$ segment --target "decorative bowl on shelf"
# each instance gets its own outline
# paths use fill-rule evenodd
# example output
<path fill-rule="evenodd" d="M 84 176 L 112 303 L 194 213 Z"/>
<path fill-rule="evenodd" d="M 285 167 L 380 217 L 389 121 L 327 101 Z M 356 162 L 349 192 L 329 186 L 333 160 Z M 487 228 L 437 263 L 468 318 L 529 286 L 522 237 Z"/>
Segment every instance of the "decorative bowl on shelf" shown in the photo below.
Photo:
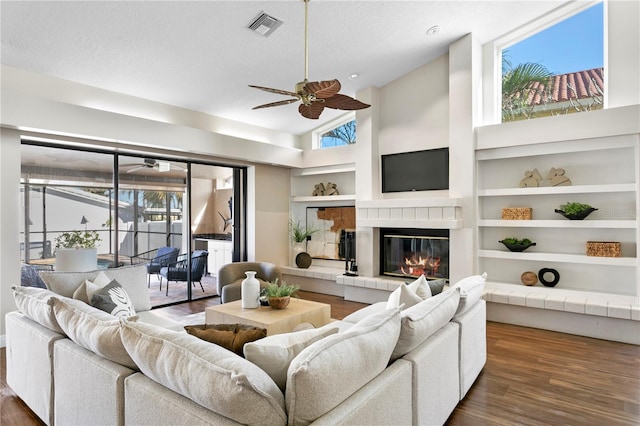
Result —
<path fill-rule="evenodd" d="M 598 209 L 586 204 L 575 202 L 571 202 L 561 205 L 559 209 L 554 209 L 555 212 L 560 214 L 566 218 L 570 220 L 582 220 Z"/>
<path fill-rule="evenodd" d="M 532 246 L 536 246 L 536 243 L 531 241 L 527 239 L 521 240 L 510 238 L 505 238 L 504 240 L 498 241 L 501 243 L 509 250 L 512 252 L 521 252 Z"/>

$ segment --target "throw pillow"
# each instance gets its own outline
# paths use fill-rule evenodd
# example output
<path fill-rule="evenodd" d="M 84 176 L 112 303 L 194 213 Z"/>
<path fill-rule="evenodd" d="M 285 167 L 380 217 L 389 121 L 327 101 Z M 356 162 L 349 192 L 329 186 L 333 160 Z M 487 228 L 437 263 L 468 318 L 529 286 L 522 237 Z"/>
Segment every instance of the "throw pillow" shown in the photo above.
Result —
<path fill-rule="evenodd" d="M 390 359 L 394 360 L 403 356 L 417 347 L 430 336 L 451 320 L 458 307 L 459 297 L 458 291 L 452 290 L 448 290 L 421 302 L 401 312 L 401 326 L 400 335 Z"/>
<path fill-rule="evenodd" d="M 444 287 L 446 284 L 446 279 L 439 279 L 437 280 L 433 280 L 427 281 L 429 287 L 432 295 L 434 296 L 441 293 L 443 291 Z"/>
<path fill-rule="evenodd" d="M 410 284 L 406 284 L 406 286 L 412 292 L 417 295 L 423 300 L 431 296 L 431 291 L 429 287 L 428 282 L 423 274 L 420 277 Z M 402 288 L 405 284 L 401 284 L 396 290 L 391 293 L 388 299 L 387 304 L 387 309 L 392 309 L 397 307 L 401 305 L 400 298 L 400 293 Z"/>
<path fill-rule="evenodd" d="M 203 324 L 203 325 L 184 326 L 186 332 L 192 335 L 208 342 L 214 343 L 227 349 L 241 356 L 244 356 L 243 349 L 245 343 L 251 342 L 266 337 L 266 329 L 243 324 Z"/>
<path fill-rule="evenodd" d="M 343 318 L 342 322 L 356 323 L 370 315 L 386 310 L 387 302 L 382 301 L 364 307 L 350 314 Z"/>
<path fill-rule="evenodd" d="M 142 372 L 149 378 L 205 407 L 238 423 L 250 425 L 285 425 L 287 421 L 283 394 L 270 377 L 262 370 L 252 363 L 223 348 L 216 346 L 183 332 L 173 331 L 138 322 L 122 322 L 121 333 L 123 344 Z"/>
<path fill-rule="evenodd" d="M 121 321 L 127 320 L 117 318 L 81 301 L 69 298 L 59 297 L 52 297 L 53 310 L 58 323 L 67 336 L 76 343 L 102 357 L 132 369 L 137 369 L 136 365 L 126 351 L 123 346 L 119 331 Z"/>
<path fill-rule="evenodd" d="M 116 280 L 112 280 L 111 282 L 98 291 L 94 293 L 91 299 L 91 305 L 116 317 L 120 317 L 127 318 L 136 316 L 136 312 L 134 308 L 131 300 L 127 293 L 124 289 Z"/>
<path fill-rule="evenodd" d="M 301 331 L 281 334 L 266 337 L 257 341 L 248 343 L 244 347 L 244 352 L 246 359 L 252 362 L 264 370 L 274 381 L 283 392 L 286 386 L 287 372 L 291 361 L 305 348 L 319 340 L 325 337 L 338 332 L 338 327 L 328 328 L 323 327 L 316 329 L 309 329 Z"/>
<path fill-rule="evenodd" d="M 15 302 L 18 309 L 22 314 L 43 326 L 53 331 L 64 334 L 64 332 L 57 322 L 53 309 L 50 302 L 51 298 L 57 295 L 49 290 L 33 287 L 22 287 L 12 286 Z"/>
<path fill-rule="evenodd" d="M 44 282 L 41 278 L 36 267 L 28 264 L 21 264 L 21 286 L 28 287 L 33 287 L 45 289 L 47 288 Z"/>
<path fill-rule="evenodd" d="M 451 288 L 456 289 L 460 292 L 460 298 L 459 305 L 454 317 L 461 315 L 473 306 L 482 296 L 486 281 L 487 274 L 486 272 L 481 275 L 470 276 L 463 279 L 454 284 Z"/>
<path fill-rule="evenodd" d="M 371 315 L 362 320 L 346 331 L 328 336 L 305 348 L 293 360 L 288 368 L 285 396 L 290 424 L 309 424 L 336 407 L 383 371 L 387 366 L 400 332 L 400 310 L 396 308 Z"/>

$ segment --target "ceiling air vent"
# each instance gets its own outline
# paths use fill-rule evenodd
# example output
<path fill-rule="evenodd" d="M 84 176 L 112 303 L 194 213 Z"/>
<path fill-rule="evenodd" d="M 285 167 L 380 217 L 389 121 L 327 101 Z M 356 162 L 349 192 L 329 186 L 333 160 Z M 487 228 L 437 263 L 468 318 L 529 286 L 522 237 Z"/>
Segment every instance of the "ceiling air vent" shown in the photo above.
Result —
<path fill-rule="evenodd" d="M 248 28 L 266 37 L 270 35 L 274 31 L 282 24 L 282 21 L 274 17 L 269 15 L 262 11 L 251 23 Z"/>

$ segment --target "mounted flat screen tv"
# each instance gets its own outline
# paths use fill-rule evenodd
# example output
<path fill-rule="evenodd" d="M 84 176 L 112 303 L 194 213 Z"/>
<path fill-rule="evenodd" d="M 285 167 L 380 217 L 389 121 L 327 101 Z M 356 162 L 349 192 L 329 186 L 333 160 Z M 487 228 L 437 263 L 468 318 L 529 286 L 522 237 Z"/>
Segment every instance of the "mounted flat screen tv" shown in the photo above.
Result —
<path fill-rule="evenodd" d="M 382 174 L 382 193 L 414 191 L 443 190 L 449 189 L 449 148 L 439 148 L 437 149 L 391 154 L 381 156 Z"/>

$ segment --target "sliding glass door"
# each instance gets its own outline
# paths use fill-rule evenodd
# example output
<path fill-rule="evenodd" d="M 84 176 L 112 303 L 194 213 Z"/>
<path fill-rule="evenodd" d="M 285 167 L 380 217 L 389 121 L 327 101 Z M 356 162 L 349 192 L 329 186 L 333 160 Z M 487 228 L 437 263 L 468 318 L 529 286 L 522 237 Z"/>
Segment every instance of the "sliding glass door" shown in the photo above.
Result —
<path fill-rule="evenodd" d="M 244 254 L 244 216 L 245 173 L 243 168 L 191 162 L 172 158 L 80 150 L 55 145 L 26 142 L 22 144 L 21 227 L 21 258 L 23 262 L 40 265 L 44 268 L 56 269 L 56 238 L 66 232 L 78 231 L 96 233 L 100 240 L 97 246 L 97 269 L 141 263 L 148 265 L 148 285 L 153 307 L 216 295 L 216 275 L 220 265 L 247 258 Z"/>

